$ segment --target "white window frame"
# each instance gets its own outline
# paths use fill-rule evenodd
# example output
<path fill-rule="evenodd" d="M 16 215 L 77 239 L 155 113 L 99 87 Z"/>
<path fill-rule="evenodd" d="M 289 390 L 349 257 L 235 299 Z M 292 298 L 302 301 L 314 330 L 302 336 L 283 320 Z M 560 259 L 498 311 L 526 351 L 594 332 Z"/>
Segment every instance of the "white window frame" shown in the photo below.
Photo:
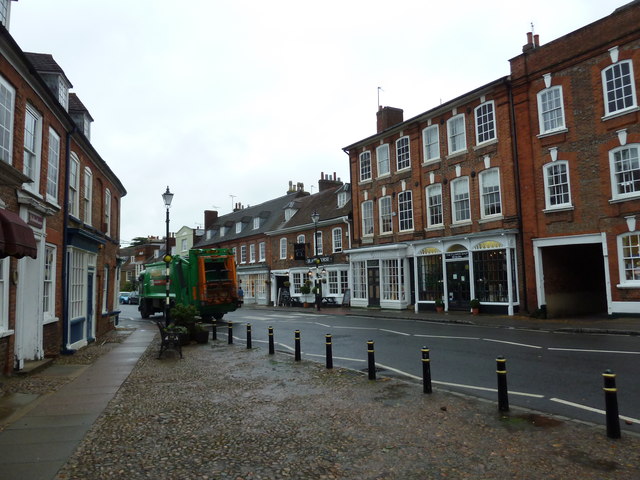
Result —
<path fill-rule="evenodd" d="M 377 176 L 380 177 L 385 176 L 390 174 L 390 159 L 389 144 L 384 144 L 376 147 L 377 172 Z"/>
<path fill-rule="evenodd" d="M 359 154 L 359 181 L 362 182 L 368 181 L 372 179 L 371 153 L 370 151 L 365 151 Z"/>
<path fill-rule="evenodd" d="M 427 227 L 439 227 L 444 225 L 443 195 L 443 191 L 442 184 L 437 184 L 429 185 L 425 190 L 427 213 Z M 431 199 L 437 195 L 439 196 L 439 203 L 432 203 Z M 440 222 L 433 222 L 433 218 L 439 215 L 440 218 Z M 435 194 L 431 192 L 437 192 Z"/>
<path fill-rule="evenodd" d="M 59 181 L 60 151 L 60 138 L 57 134 L 54 129 L 50 127 L 49 129 L 49 133 L 47 165 L 47 178 L 46 197 L 47 201 L 58 205 Z"/>
<path fill-rule="evenodd" d="M 37 194 L 39 191 L 41 167 L 42 123 L 42 115 L 33 107 L 27 103 L 25 111 L 25 123 L 23 144 L 24 148 L 24 152 L 23 173 L 30 178 L 32 182 L 24 184 L 24 188 L 32 192 Z"/>
<path fill-rule="evenodd" d="M 242 229 L 242 222 L 240 221 L 235 223 L 235 232 L 236 234 L 241 233 Z"/>
<path fill-rule="evenodd" d="M 253 243 L 249 245 L 249 263 L 255 263 L 256 261 L 256 256 L 255 243 L 254 245 Z"/>
<path fill-rule="evenodd" d="M 332 251 L 333 253 L 337 253 L 342 252 L 342 229 L 341 227 L 337 227 L 332 229 Z"/>
<path fill-rule="evenodd" d="M 240 264 L 246 264 L 247 262 L 247 256 L 246 245 L 241 245 L 240 248 Z"/>
<path fill-rule="evenodd" d="M 83 220 L 86 225 L 92 225 L 93 193 L 93 175 L 91 170 L 88 166 L 84 168 L 83 183 L 83 190 L 82 188 L 83 196 L 84 220 Z"/>
<path fill-rule="evenodd" d="M 623 287 L 640 288 L 640 251 L 637 255 L 635 254 L 640 248 L 640 230 L 635 231 L 622 234 L 617 237 L 620 282 L 619 286 Z M 625 247 L 623 244 L 625 237 L 635 237 L 635 241 L 629 246 Z M 633 278 L 627 278 L 627 273 L 630 273 Z"/>
<path fill-rule="evenodd" d="M 283 260 L 287 258 L 287 239 L 288 238 L 284 237 L 280 239 L 280 249 L 279 247 L 280 253 L 279 257 L 282 261 Z"/>
<path fill-rule="evenodd" d="M 110 190 L 107 188 L 105 191 L 104 214 L 104 222 L 106 226 L 105 232 L 106 236 L 111 236 L 111 206 L 112 196 Z"/>
<path fill-rule="evenodd" d="M 463 224 L 471 222 L 470 194 L 469 183 L 469 177 L 460 177 L 450 182 L 451 188 L 452 224 Z M 465 218 L 458 215 L 464 212 L 468 212 L 468 217 Z M 466 205 L 466 208 L 460 209 L 455 208 L 458 204 L 462 205 Z M 459 186 L 464 186 L 465 191 L 459 190 Z"/>
<path fill-rule="evenodd" d="M 565 160 L 559 160 L 543 165 L 543 174 L 545 194 L 545 209 L 548 210 L 560 209 L 572 207 L 571 196 L 570 179 L 569 162 Z M 553 203 L 553 199 L 565 194 L 566 193 L 568 201 L 560 203 Z M 562 187 L 566 185 L 566 192 L 555 193 L 551 191 Z M 561 183 L 557 181 L 558 174 L 566 176 L 566 181 Z M 563 168 L 564 172 L 551 171 L 557 169 L 558 167 Z"/>
<path fill-rule="evenodd" d="M 422 132 L 424 156 L 424 163 L 438 162 L 440 158 L 439 126 L 435 124 L 424 128 Z"/>
<path fill-rule="evenodd" d="M 296 239 L 296 243 L 305 243 L 305 235 L 303 234 L 299 234 Z"/>
<path fill-rule="evenodd" d="M 0 337 L 10 333 L 9 328 L 9 290 L 10 286 L 9 281 L 9 273 L 10 257 L 0 259 Z"/>
<path fill-rule="evenodd" d="M 0 3 L 0 21 L 5 28 L 9 31 L 10 16 L 10 12 L 11 0 L 2 0 Z"/>
<path fill-rule="evenodd" d="M 314 244 L 314 254 L 321 255 L 323 255 L 323 238 L 322 231 L 317 231 L 315 240 L 316 244 Z"/>
<path fill-rule="evenodd" d="M 488 169 L 479 173 L 480 205 L 481 219 L 491 218 L 502 217 L 501 185 L 499 168 L 494 168 Z M 496 205 L 499 211 L 494 213 L 486 211 L 491 207 L 491 205 Z M 495 176 L 497 179 L 497 184 L 487 185 L 489 179 Z M 486 200 L 491 198 L 496 194 L 499 201 L 490 203 Z M 490 188 L 497 188 L 497 190 L 489 191 L 485 189 Z"/>
<path fill-rule="evenodd" d="M 71 152 L 70 158 L 69 191 L 69 214 L 79 220 L 79 202 L 80 170 L 80 162 L 75 152 Z"/>
<path fill-rule="evenodd" d="M 44 263 L 43 268 L 43 323 L 49 323 L 57 320 L 55 313 L 56 299 L 56 263 L 57 253 L 56 246 L 51 244 L 46 244 L 45 247 Z"/>
<path fill-rule="evenodd" d="M 447 121 L 447 126 L 448 148 L 449 155 L 465 152 L 467 150 L 466 131 L 465 116 L 463 112 L 454 116 Z"/>
<path fill-rule="evenodd" d="M 495 104 L 493 100 L 483 103 L 474 109 L 474 113 L 476 129 L 476 145 L 479 145 L 496 140 L 497 135 L 496 126 Z"/>
<path fill-rule="evenodd" d="M 399 219 L 398 223 L 400 232 L 414 231 L 413 204 L 412 193 L 411 189 L 398 193 L 398 215 Z"/>
<path fill-rule="evenodd" d="M 0 103 L 0 161 L 13 165 L 12 157 L 13 149 L 13 131 L 15 103 L 15 90 L 12 85 L 7 82 L 4 77 L 0 76 L 0 99 L 4 99 L 4 103 Z"/>
<path fill-rule="evenodd" d="M 342 208 L 347 202 L 347 193 L 345 192 L 339 192 L 337 195 L 337 208 Z"/>
<path fill-rule="evenodd" d="M 380 234 L 388 234 L 393 233 L 393 219 L 392 200 L 390 196 L 386 196 L 379 199 L 378 203 L 379 219 L 379 228 Z"/>
<path fill-rule="evenodd" d="M 188 250 L 188 241 L 186 238 L 182 238 L 181 241 L 181 252 L 184 252 Z"/>
<path fill-rule="evenodd" d="M 362 237 L 368 237 L 373 236 L 374 230 L 373 207 L 373 200 L 368 200 L 361 203 L 361 208 L 362 230 Z"/>
<path fill-rule="evenodd" d="M 253 222 L 253 229 L 256 230 L 260 228 L 260 217 L 254 217 Z"/>
<path fill-rule="evenodd" d="M 396 170 L 399 171 L 409 169 L 411 166 L 410 143 L 409 136 L 406 135 L 396 140 Z"/>
<path fill-rule="evenodd" d="M 106 264 L 103 270 L 102 289 L 102 313 L 108 313 L 108 303 L 107 303 L 109 287 L 109 268 Z"/>
<path fill-rule="evenodd" d="M 622 114 L 638 107 L 635 86 L 636 79 L 634 78 L 633 64 L 631 60 L 622 60 L 602 70 L 601 74 L 603 91 L 603 98 L 605 110 L 605 117 L 615 115 Z M 612 77 L 611 81 L 606 80 L 608 73 L 623 68 L 623 65 L 628 65 L 630 71 L 626 74 L 622 74 Z M 619 106 L 615 105 L 613 110 L 612 103 L 618 103 L 622 100 L 626 105 Z M 629 90 L 626 94 L 619 95 L 621 87 Z M 612 100 L 609 99 L 610 93 L 613 94 Z M 612 83 L 617 84 L 609 88 Z M 630 98 L 630 102 L 625 101 Z"/>
<path fill-rule="evenodd" d="M 264 262 L 266 259 L 266 243 L 264 242 L 260 242 L 259 245 L 259 260 L 260 262 Z"/>
<path fill-rule="evenodd" d="M 636 185 L 636 183 L 640 184 L 640 143 L 629 144 L 615 148 L 609 151 L 610 170 L 612 194 L 612 200 L 634 199 L 640 196 L 640 187 L 630 192 L 619 192 L 621 186 L 628 184 Z M 617 154 L 626 150 L 631 152 L 635 151 L 635 156 L 630 156 L 620 161 L 616 159 Z M 619 180 L 619 174 L 616 167 L 622 161 L 626 162 L 628 167 L 622 172 L 623 176 L 622 180 Z"/>
<path fill-rule="evenodd" d="M 564 100 L 562 86 L 558 85 L 544 89 L 537 93 L 537 97 L 539 128 L 540 134 L 543 135 L 566 130 L 566 125 L 564 107 Z M 552 94 L 554 98 L 549 98 Z"/>

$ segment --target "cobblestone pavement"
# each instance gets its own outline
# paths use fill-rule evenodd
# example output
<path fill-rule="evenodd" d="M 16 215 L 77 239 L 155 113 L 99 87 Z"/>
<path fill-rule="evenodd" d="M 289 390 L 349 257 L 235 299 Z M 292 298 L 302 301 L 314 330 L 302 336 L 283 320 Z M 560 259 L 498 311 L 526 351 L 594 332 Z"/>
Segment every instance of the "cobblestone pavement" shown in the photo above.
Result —
<path fill-rule="evenodd" d="M 342 369 L 326 370 L 323 365 L 305 361 L 296 363 L 291 355 L 280 352 L 270 357 L 264 348 L 248 349 L 218 341 L 212 344 L 183 347 L 184 360 L 172 355 L 157 361 L 157 344 L 152 344 L 100 418 L 56 478 L 60 480 L 81 479 L 224 479 L 243 480 L 266 479 L 399 479 L 640 479 L 640 438 L 624 434 L 621 440 L 608 439 L 603 428 L 513 409 L 507 416 L 499 415 L 496 404 L 439 390 L 430 395 L 423 394 L 421 386 L 393 379 L 368 380 L 365 374 Z"/>

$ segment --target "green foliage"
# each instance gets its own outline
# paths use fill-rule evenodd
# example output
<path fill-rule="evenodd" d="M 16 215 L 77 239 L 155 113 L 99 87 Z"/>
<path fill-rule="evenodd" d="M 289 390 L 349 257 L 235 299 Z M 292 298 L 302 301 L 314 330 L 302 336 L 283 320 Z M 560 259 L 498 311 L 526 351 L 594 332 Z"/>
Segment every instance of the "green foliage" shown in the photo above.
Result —
<path fill-rule="evenodd" d="M 195 322 L 199 312 L 196 307 L 192 305 L 176 304 L 170 311 L 170 317 L 173 322 L 177 325 L 188 327 L 192 327 Z"/>
<path fill-rule="evenodd" d="M 480 306 L 480 302 L 478 299 L 474 298 L 475 299 L 470 300 L 470 307 L 473 308 L 479 308 Z"/>
<path fill-rule="evenodd" d="M 174 323 L 170 323 L 168 326 L 164 327 L 164 331 L 168 333 L 183 334 L 187 334 L 190 332 L 189 331 L 185 326 L 177 325 Z"/>
<path fill-rule="evenodd" d="M 444 301 L 440 298 L 439 298 L 435 300 L 435 306 L 438 307 L 444 307 Z"/>
<path fill-rule="evenodd" d="M 300 287 L 300 290 L 302 294 L 306 295 L 310 293 L 311 291 L 311 287 L 305 283 L 305 284 Z"/>

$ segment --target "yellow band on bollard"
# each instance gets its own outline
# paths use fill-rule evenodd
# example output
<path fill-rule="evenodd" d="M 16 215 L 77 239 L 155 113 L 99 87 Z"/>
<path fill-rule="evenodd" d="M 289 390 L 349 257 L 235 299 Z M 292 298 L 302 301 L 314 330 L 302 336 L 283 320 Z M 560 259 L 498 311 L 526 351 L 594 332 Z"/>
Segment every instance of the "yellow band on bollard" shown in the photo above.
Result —
<path fill-rule="evenodd" d="M 508 372 L 505 370 L 497 370 L 495 371 L 499 374 L 505 374 Z"/>
<path fill-rule="evenodd" d="M 603 388 L 604 391 L 607 392 L 613 393 L 617 392 L 617 388 Z"/>

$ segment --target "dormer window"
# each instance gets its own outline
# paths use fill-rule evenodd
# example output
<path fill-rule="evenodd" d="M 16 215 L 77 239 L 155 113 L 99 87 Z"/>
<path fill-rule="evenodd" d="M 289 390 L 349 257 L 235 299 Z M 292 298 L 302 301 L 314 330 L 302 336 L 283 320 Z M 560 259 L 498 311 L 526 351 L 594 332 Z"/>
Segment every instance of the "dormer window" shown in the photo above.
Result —
<path fill-rule="evenodd" d="M 236 222 L 235 227 L 235 233 L 241 233 L 242 229 L 242 222 Z"/>
<path fill-rule="evenodd" d="M 69 104 L 68 99 L 69 90 L 67 85 L 62 76 L 58 76 L 58 99 L 60 104 L 68 111 Z"/>
<path fill-rule="evenodd" d="M 253 220 L 253 229 L 255 230 L 260 228 L 260 217 L 254 217 Z"/>
<path fill-rule="evenodd" d="M 5 28 L 9 31 L 10 9 L 11 0 L 0 0 L 0 21 Z"/>
<path fill-rule="evenodd" d="M 347 196 L 346 192 L 339 192 L 337 195 L 337 208 L 343 208 L 347 201 Z"/>

